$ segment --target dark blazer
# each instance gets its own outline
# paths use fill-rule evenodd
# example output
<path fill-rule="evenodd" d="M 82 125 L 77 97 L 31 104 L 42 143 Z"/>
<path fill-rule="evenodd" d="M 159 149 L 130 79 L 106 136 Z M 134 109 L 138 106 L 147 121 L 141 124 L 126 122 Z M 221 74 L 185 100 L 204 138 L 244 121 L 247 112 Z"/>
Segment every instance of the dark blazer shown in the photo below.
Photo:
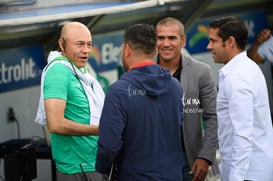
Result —
<path fill-rule="evenodd" d="M 212 76 L 212 72 L 209 66 L 202 62 L 195 60 L 191 57 L 183 54 L 182 57 L 182 61 L 181 84 L 183 89 L 184 95 L 183 101 L 184 103 L 184 112 L 183 131 L 183 135 L 186 152 L 190 167 L 192 167 L 194 161 L 198 158 L 203 158 L 213 163 L 215 159 L 217 146 L 218 144 L 217 131 L 218 127 L 216 111 L 216 100 L 217 92 L 216 88 L 215 83 Z M 202 115 L 203 117 L 203 124 L 202 124 Z M 201 127 L 204 126 L 204 129 Z"/>

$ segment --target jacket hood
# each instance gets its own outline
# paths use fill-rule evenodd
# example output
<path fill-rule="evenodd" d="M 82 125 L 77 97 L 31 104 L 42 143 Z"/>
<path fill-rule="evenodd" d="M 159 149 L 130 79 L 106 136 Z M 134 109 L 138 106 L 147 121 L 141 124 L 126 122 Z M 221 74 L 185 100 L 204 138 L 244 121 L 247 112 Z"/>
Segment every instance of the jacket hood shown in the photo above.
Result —
<path fill-rule="evenodd" d="M 145 66 L 131 69 L 129 72 L 124 73 L 120 78 L 129 82 L 135 86 L 139 88 L 143 94 L 145 90 L 145 93 L 149 96 L 155 98 L 165 93 L 170 89 L 171 81 L 172 77 L 169 71 L 160 67 L 159 65 L 155 64 L 153 65 Z"/>

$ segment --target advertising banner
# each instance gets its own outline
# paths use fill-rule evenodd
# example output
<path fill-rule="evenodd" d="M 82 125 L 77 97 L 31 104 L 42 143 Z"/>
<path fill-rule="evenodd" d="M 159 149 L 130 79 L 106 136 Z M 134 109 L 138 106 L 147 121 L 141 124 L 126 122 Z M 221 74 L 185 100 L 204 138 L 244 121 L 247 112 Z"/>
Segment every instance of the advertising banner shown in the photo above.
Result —
<path fill-rule="evenodd" d="M 28 87 L 40 84 L 40 79 L 42 70 L 45 65 L 45 60 L 44 56 L 43 47 L 39 45 L 23 47 L 4 50 L 0 50 L 0 93 L 3 92 L 19 89 Z"/>
<path fill-rule="evenodd" d="M 201 20 L 195 23 L 187 33 L 187 43 L 186 48 L 189 53 L 193 54 L 198 53 L 207 52 L 208 38 L 208 28 L 209 24 L 213 19 L 212 18 L 208 19 Z M 256 11 L 258 12 L 253 12 L 240 14 L 236 15 L 235 16 L 241 19 L 245 24 L 248 30 L 248 39 L 247 44 L 252 43 L 255 39 L 256 35 L 263 29 L 267 27 L 268 27 L 268 25 L 265 12 L 260 11 Z"/>
<path fill-rule="evenodd" d="M 108 34 L 98 35 L 94 35 L 93 38 L 93 47 L 91 55 L 89 61 L 89 63 L 94 70 L 97 74 L 97 78 L 98 80 L 101 84 L 105 92 L 107 90 L 109 86 L 109 85 L 116 81 L 123 72 L 121 71 L 123 71 L 121 63 L 121 47 L 123 38 L 123 34 L 122 30 L 117 32 L 110 33 Z"/>

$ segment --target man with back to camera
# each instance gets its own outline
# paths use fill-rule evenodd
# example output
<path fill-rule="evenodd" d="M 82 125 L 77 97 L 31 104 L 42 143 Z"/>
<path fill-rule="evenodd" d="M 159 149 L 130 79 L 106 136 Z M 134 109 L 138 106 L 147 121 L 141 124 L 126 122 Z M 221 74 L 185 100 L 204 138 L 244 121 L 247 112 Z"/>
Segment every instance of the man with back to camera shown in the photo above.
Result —
<path fill-rule="evenodd" d="M 273 146 L 272 142 L 273 134 L 268 97 L 267 88 L 264 76 L 260 68 L 255 62 L 248 58 L 245 48 L 248 36 L 248 32 L 244 22 L 233 16 L 229 16 L 216 19 L 209 24 L 209 42 L 207 49 L 211 51 L 214 62 L 224 64 L 224 65 L 219 71 L 219 89 L 217 99 L 217 112 L 219 128 L 218 127 L 219 147 L 221 158 L 221 168 L 222 181 L 273 181 Z"/>
<path fill-rule="evenodd" d="M 143 24 L 136 24 L 126 28 L 121 52 L 123 65 L 126 72 L 121 77 L 118 81 L 112 84 L 109 88 L 107 92 L 99 128 L 99 132 L 98 149 L 96 167 L 97 172 L 108 175 L 110 166 L 116 158 L 118 170 L 118 181 L 177 181 L 182 179 L 182 173 L 181 171 L 183 162 L 181 140 L 182 113 L 183 109 L 182 104 L 182 90 L 177 80 L 172 77 L 169 71 L 154 63 L 153 58 L 156 53 L 156 33 L 154 29 L 151 25 Z"/>
<path fill-rule="evenodd" d="M 157 60 L 160 66 L 170 70 L 172 74 L 180 83 L 183 88 L 184 95 L 183 96 L 184 107 L 183 124 L 183 135 L 182 142 L 184 150 L 183 181 L 195 181 L 204 180 L 208 172 L 209 165 L 213 163 L 215 159 L 216 151 L 218 142 L 217 137 L 217 127 L 216 104 L 216 95 L 217 95 L 215 83 L 212 77 L 212 73 L 209 66 L 199 61 L 194 60 L 192 57 L 181 53 L 181 49 L 185 47 L 186 43 L 186 37 L 183 24 L 178 20 L 170 16 L 159 21 L 156 26 L 157 36 L 158 59 Z M 204 121 L 204 133 L 203 135 L 202 120 L 202 116 Z"/>

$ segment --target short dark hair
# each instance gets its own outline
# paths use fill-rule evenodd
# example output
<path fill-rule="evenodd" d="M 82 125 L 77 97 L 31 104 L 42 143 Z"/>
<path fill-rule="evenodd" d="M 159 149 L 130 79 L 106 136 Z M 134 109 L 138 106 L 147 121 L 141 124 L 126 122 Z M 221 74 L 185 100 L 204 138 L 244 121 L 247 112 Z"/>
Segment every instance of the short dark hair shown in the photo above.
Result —
<path fill-rule="evenodd" d="M 219 28 L 217 35 L 222 38 L 223 41 L 227 40 L 230 36 L 233 36 L 234 37 L 238 48 L 242 50 L 244 50 L 246 45 L 248 34 L 247 28 L 246 27 L 244 23 L 239 19 L 233 16 L 226 16 L 228 17 L 223 17 L 215 20 L 213 21 L 209 24 L 209 28 L 215 28 L 213 29 Z"/>
<path fill-rule="evenodd" d="M 140 50 L 144 52 L 145 54 L 149 54 L 153 52 L 156 48 L 157 38 L 155 30 L 153 26 L 152 25 L 144 24 L 134 24 L 136 25 L 132 25 L 126 28 L 124 36 L 124 43 L 128 43 L 131 49 L 132 48 L 134 50 Z"/>

